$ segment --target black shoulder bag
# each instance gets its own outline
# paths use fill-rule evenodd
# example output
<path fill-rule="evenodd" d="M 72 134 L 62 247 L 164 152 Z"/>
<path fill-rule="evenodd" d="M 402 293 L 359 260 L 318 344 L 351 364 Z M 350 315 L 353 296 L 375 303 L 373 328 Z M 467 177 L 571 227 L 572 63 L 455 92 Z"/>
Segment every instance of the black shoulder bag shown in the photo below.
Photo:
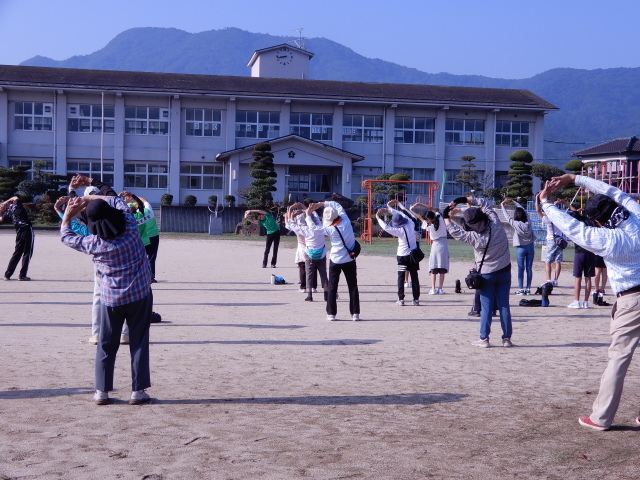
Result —
<path fill-rule="evenodd" d="M 424 258 L 425 256 L 424 252 L 420 249 L 418 242 L 416 242 L 416 248 L 411 250 L 410 251 L 410 258 L 411 262 L 417 264 L 421 262 Z M 403 226 L 403 231 L 405 235 L 407 241 L 407 245 L 410 246 L 407 233 Z"/>
<path fill-rule="evenodd" d="M 469 273 L 465 279 L 466 284 L 469 289 L 481 289 L 483 285 L 483 279 L 481 275 L 481 271 L 491 238 L 491 227 L 489 227 L 490 231 L 489 240 L 486 247 L 478 270 L 474 269 L 476 268 L 471 269 Z"/>
<path fill-rule="evenodd" d="M 346 244 L 343 237 L 340 232 L 336 225 L 334 226 L 342 241 L 342 242 L 350 257 L 354 259 L 358 257 L 360 253 L 361 249 L 361 247 L 358 241 L 356 239 L 353 249 L 349 249 Z"/>

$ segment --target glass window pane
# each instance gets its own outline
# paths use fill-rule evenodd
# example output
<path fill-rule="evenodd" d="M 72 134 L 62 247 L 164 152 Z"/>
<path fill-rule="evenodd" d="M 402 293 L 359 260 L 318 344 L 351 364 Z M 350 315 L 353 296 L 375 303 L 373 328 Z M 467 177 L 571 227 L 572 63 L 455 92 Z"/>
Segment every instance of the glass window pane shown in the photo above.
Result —
<path fill-rule="evenodd" d="M 185 176 L 180 176 L 180 188 L 184 189 L 189 188 L 189 177 Z"/>
<path fill-rule="evenodd" d="M 257 114 L 258 113 L 254 111 L 248 112 L 250 111 L 246 112 L 246 121 L 250 123 L 257 123 L 258 118 Z"/>
<path fill-rule="evenodd" d="M 190 171 L 190 166 L 188 165 L 184 165 L 184 164 L 180 166 L 180 174 L 188 174 Z"/>
<path fill-rule="evenodd" d="M 213 178 L 215 177 L 209 176 L 204 176 L 206 177 L 202 177 L 202 188 L 205 189 L 213 189 Z"/>
<path fill-rule="evenodd" d="M 135 107 L 125 107 L 125 118 L 126 118 L 130 119 L 135 118 L 135 111 L 136 113 Z"/>
<path fill-rule="evenodd" d="M 202 167 L 203 169 L 203 174 L 211 175 L 214 173 L 214 169 L 213 165 L 206 165 Z"/>
<path fill-rule="evenodd" d="M 149 119 L 160 119 L 160 109 L 158 108 L 149 108 Z M 197 116 L 197 111 L 196 114 Z"/>

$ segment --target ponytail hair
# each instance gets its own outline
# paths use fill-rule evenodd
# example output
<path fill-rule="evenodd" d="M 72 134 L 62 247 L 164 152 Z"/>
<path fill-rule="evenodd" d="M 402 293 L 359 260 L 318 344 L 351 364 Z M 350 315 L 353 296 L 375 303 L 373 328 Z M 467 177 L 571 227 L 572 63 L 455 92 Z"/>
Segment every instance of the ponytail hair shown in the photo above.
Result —
<path fill-rule="evenodd" d="M 433 221 L 433 223 L 435 230 L 438 230 L 440 225 L 439 220 L 440 215 L 435 215 L 437 214 L 432 211 L 431 210 L 427 212 L 426 217 L 428 219 Z"/>

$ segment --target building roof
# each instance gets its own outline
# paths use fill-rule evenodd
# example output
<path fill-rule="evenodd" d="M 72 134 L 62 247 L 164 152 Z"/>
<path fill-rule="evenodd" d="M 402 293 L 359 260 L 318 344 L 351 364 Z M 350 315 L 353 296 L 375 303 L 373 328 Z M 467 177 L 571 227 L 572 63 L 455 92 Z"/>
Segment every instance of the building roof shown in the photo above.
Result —
<path fill-rule="evenodd" d="M 630 137 L 625 137 L 616 139 L 577 151 L 572 153 L 572 156 L 580 157 L 602 155 L 636 153 L 640 153 L 640 142 L 637 137 L 634 136 Z"/>
<path fill-rule="evenodd" d="M 261 49 L 255 51 L 252 56 L 247 66 L 252 66 L 258 58 L 259 54 L 270 51 L 275 50 L 282 48 L 287 48 L 291 50 L 299 52 L 306 55 L 311 59 L 314 55 L 314 54 L 303 49 L 287 44 L 278 45 Z"/>
<path fill-rule="evenodd" d="M 232 154 L 248 150 L 253 151 L 256 144 L 259 143 L 267 143 L 271 145 L 276 145 L 287 140 L 293 140 L 302 142 L 319 147 L 327 149 L 336 153 L 344 154 L 352 158 L 353 162 L 364 160 L 364 156 L 317 141 L 294 134 L 290 134 L 273 139 L 266 139 L 254 144 L 249 145 L 222 152 L 216 155 L 216 159 L 221 160 L 225 160 L 231 156 Z"/>
<path fill-rule="evenodd" d="M 406 103 L 430 106 L 457 105 L 461 106 L 496 107 L 543 110 L 557 110 L 557 107 L 527 90 L 488 88 L 354 82 L 204 75 L 75 69 L 0 65 L 0 87 L 13 88 L 25 87 L 70 90 L 74 89 L 104 91 L 206 95 L 229 97 L 238 96 L 320 100 L 351 101 L 381 103 Z"/>

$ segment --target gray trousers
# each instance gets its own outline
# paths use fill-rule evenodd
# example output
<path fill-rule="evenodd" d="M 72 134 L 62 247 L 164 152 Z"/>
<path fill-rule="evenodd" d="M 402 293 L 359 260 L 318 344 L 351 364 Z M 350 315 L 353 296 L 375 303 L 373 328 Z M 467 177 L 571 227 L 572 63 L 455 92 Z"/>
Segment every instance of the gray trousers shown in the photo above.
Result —
<path fill-rule="evenodd" d="M 125 320 L 129 323 L 130 341 L 129 347 L 131 359 L 132 391 L 142 390 L 151 386 L 150 379 L 149 356 L 149 329 L 153 303 L 153 297 L 151 291 L 148 296 L 140 300 L 122 306 L 110 307 L 100 304 L 100 331 L 95 360 L 95 389 L 108 392 L 113 390 L 113 381 L 115 361 L 120 344 L 120 335 Z"/>
<path fill-rule="evenodd" d="M 619 405 L 626 374 L 634 352 L 640 340 L 640 293 L 632 293 L 618 298 L 612 309 L 612 319 L 610 328 L 611 342 L 608 352 L 609 362 L 601 378 L 599 392 L 593 404 L 593 410 L 590 416 L 591 421 L 597 424 L 609 427 L 612 423 Z"/>
<path fill-rule="evenodd" d="M 100 330 L 100 311 L 101 307 L 100 296 L 100 277 L 94 265 L 94 287 L 92 309 L 92 335 L 99 336 Z M 122 331 L 122 335 L 129 335 L 129 330 L 128 325 L 125 321 Z"/>

